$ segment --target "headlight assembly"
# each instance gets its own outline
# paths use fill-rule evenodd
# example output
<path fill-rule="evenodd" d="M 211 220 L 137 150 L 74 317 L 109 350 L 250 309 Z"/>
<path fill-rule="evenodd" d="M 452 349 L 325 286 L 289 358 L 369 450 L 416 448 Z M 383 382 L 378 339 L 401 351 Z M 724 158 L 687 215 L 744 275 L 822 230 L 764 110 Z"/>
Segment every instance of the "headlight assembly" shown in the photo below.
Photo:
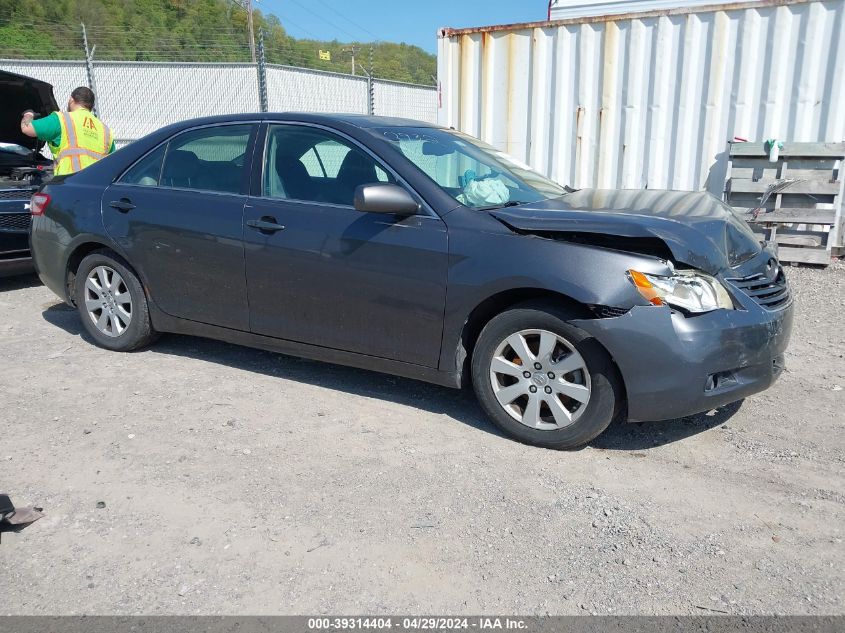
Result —
<path fill-rule="evenodd" d="M 661 276 L 643 273 L 635 270 L 628 270 L 628 277 L 643 297 L 654 305 L 669 305 L 693 313 L 703 313 L 718 309 L 735 309 L 731 298 L 724 286 L 715 278 L 697 271 L 678 271 L 669 276 Z"/>

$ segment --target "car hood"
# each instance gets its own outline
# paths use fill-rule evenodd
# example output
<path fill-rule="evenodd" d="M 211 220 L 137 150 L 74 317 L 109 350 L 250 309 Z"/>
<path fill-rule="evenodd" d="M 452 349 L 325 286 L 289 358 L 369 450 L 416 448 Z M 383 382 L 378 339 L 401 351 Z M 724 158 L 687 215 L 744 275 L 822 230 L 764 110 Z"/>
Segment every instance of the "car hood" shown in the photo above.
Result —
<path fill-rule="evenodd" d="M 614 190 L 582 189 L 559 198 L 489 211 L 494 217 L 517 231 L 531 233 L 591 234 L 624 238 L 657 238 L 666 245 L 676 261 L 713 274 L 736 265 L 760 252 L 761 245 L 749 226 L 730 207 L 708 193 L 652 190 Z"/>
<path fill-rule="evenodd" d="M 0 142 L 18 145 L 33 149 L 40 143 L 35 139 L 28 137 L 21 132 L 19 123 L 23 112 L 27 110 L 32 110 L 40 117 L 45 116 L 59 109 L 53 93 L 53 88 L 51 84 L 25 76 L 4 71 L 0 71 L 0 93 L 3 97 L 0 101 Z"/>

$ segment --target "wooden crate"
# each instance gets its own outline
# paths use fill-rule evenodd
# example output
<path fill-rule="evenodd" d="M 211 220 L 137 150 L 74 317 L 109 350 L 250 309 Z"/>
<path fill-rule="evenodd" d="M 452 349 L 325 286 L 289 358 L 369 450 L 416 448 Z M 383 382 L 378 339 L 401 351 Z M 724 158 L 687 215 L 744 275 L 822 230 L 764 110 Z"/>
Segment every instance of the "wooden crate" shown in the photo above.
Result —
<path fill-rule="evenodd" d="M 845 143 L 784 143 L 777 162 L 771 162 L 763 142 L 734 143 L 730 146 L 728 173 L 725 191 L 725 200 L 740 213 L 763 238 L 777 242 L 781 261 L 821 264 L 829 265 L 831 257 L 843 255 L 843 186 L 845 182 L 842 173 L 845 162 Z"/>

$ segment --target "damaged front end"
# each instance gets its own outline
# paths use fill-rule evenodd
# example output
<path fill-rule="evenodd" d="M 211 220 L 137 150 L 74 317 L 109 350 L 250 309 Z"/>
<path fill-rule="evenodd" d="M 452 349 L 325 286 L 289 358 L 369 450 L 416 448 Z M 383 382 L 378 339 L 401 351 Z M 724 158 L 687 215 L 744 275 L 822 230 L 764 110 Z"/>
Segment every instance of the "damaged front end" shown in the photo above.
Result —
<path fill-rule="evenodd" d="M 605 250 L 617 262 L 619 254 L 631 255 L 616 274 L 627 276 L 632 298 L 630 304 L 589 306 L 595 318 L 574 319 L 572 323 L 590 334 L 609 351 L 625 383 L 629 421 L 673 419 L 722 406 L 768 388 L 781 374 L 792 325 L 793 309 L 788 284 L 772 246 L 760 243 L 747 225 L 731 209 L 707 193 L 582 190 L 555 200 L 490 211 L 493 216 L 517 234 Z M 597 276 L 608 272 L 595 270 Z"/>
<path fill-rule="evenodd" d="M 553 239 L 652 256 L 672 262 L 678 267 L 690 268 L 714 275 L 751 259 L 761 251 L 761 244 L 746 223 L 734 213 L 732 209 L 708 193 L 666 191 L 602 190 L 583 189 L 562 197 L 537 203 L 489 211 L 493 216 L 516 232 L 549 237 Z"/>
<path fill-rule="evenodd" d="M 666 267 L 663 271 L 632 269 L 627 270 L 627 278 L 645 301 L 656 306 L 667 305 L 686 314 L 697 314 L 719 309 L 732 310 L 737 306 L 724 279 L 734 277 L 733 270 L 763 253 L 761 244 L 745 222 L 728 207 L 709 194 L 666 191 L 622 191 L 580 190 L 563 197 L 529 205 L 492 210 L 493 216 L 518 234 L 653 258 Z M 599 316 L 614 314 L 615 310 L 601 307 L 593 311 Z"/>

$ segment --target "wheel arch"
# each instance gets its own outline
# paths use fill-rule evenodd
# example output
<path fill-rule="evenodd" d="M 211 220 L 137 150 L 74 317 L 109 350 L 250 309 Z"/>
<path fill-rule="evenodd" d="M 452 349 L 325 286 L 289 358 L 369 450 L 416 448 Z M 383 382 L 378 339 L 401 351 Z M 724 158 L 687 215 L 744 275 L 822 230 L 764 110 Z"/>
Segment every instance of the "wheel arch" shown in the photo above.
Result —
<path fill-rule="evenodd" d="M 543 288 L 514 288 L 493 294 L 476 305 L 466 319 L 459 338 L 455 358 L 456 368 L 461 386 L 465 388 L 469 383 L 471 375 L 469 367 L 474 349 L 483 328 L 492 318 L 517 305 L 529 302 L 543 303 L 547 302 L 556 308 L 571 314 L 574 319 L 592 319 L 599 318 L 595 310 L 598 306 L 591 306 L 563 293 Z M 596 342 L 604 348 L 611 360 L 622 390 L 621 399 L 623 403 L 627 403 L 627 389 L 624 377 L 612 354 L 598 341 Z"/>
<path fill-rule="evenodd" d="M 565 294 L 542 288 L 513 288 L 495 293 L 478 303 L 469 313 L 462 327 L 455 359 L 457 371 L 461 377 L 461 383 L 465 385 L 469 377 L 468 365 L 478 338 L 485 325 L 495 316 L 516 305 L 530 301 L 546 301 L 572 313 L 575 318 L 592 318 L 594 314 L 587 305 Z"/>
<path fill-rule="evenodd" d="M 93 252 L 98 251 L 108 251 L 126 261 L 125 257 L 111 245 L 103 241 L 99 241 L 95 239 L 87 239 L 74 246 L 67 260 L 65 268 L 65 293 L 68 301 L 75 306 L 74 287 L 78 270 L 81 263 L 84 258 Z"/>

